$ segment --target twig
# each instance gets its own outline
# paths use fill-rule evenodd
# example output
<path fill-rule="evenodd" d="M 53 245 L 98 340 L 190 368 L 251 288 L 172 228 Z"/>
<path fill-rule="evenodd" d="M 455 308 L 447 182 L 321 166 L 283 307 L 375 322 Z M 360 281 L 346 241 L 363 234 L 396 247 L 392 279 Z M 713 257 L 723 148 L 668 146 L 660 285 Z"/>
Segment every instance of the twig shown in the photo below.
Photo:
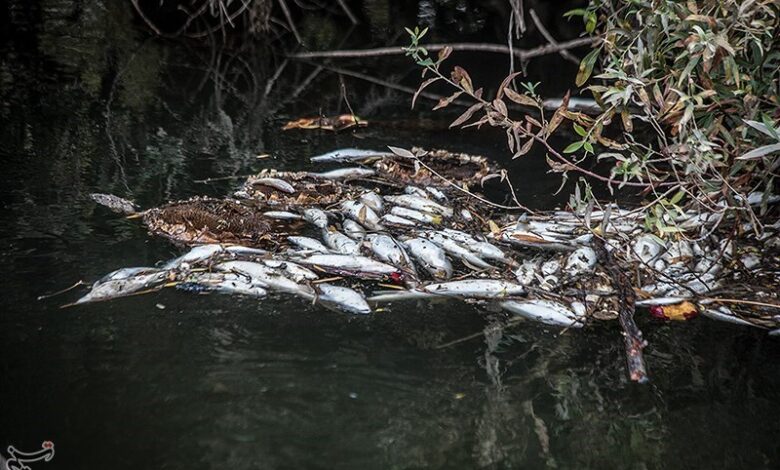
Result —
<path fill-rule="evenodd" d="M 538 17 L 534 9 L 532 8 L 528 11 L 534 23 L 541 34 L 547 40 L 549 44 L 555 46 L 560 45 L 547 30 L 541 22 Z M 580 61 L 575 56 L 570 53 L 565 49 L 560 49 L 559 53 L 562 57 L 569 61 L 579 65 Z"/>
<path fill-rule="evenodd" d="M 303 44 L 302 39 L 293 21 L 292 16 L 288 7 L 285 0 L 277 0 L 281 8 L 289 26 L 298 43 Z"/>
<path fill-rule="evenodd" d="M 337 1 L 342 9 L 349 18 L 353 25 L 355 25 L 359 24 L 359 22 L 357 18 L 351 10 L 344 1 L 345 0 L 337 0 Z"/>
<path fill-rule="evenodd" d="M 700 302 L 731 303 L 736 304 L 743 304 L 764 307 L 771 308 L 780 309 L 780 304 L 769 303 L 763 302 L 746 300 L 726 298 L 701 298 Z"/>
<path fill-rule="evenodd" d="M 510 54 L 521 60 L 526 60 L 578 47 L 591 45 L 598 42 L 600 38 L 585 37 L 556 44 L 550 44 L 531 49 L 511 49 L 507 46 L 502 44 L 476 43 L 447 43 L 424 45 L 428 51 L 437 51 L 449 47 L 456 51 L 468 51 Z M 302 59 L 325 58 L 359 58 L 406 54 L 405 48 L 398 46 L 380 48 L 353 50 L 317 51 L 293 53 L 287 56 L 291 58 Z"/>
<path fill-rule="evenodd" d="M 194 180 L 193 183 L 205 184 L 217 181 L 222 181 L 248 178 L 255 175 L 234 175 L 232 176 L 216 177 L 199 180 Z"/>
<path fill-rule="evenodd" d="M 71 286 L 49 294 L 44 294 L 37 297 L 37 300 L 42 300 L 57 296 L 67 292 L 75 288 L 87 284 L 82 280 L 80 280 Z"/>
<path fill-rule="evenodd" d="M 633 318 L 635 310 L 635 294 L 629 279 L 612 258 L 610 253 L 606 249 L 604 239 L 596 237 L 593 243 L 600 262 L 612 279 L 616 290 L 619 303 L 618 312 L 618 318 L 623 330 L 627 364 L 630 380 L 640 383 L 645 383 L 649 381 L 643 357 L 643 349 L 647 344 Z"/>

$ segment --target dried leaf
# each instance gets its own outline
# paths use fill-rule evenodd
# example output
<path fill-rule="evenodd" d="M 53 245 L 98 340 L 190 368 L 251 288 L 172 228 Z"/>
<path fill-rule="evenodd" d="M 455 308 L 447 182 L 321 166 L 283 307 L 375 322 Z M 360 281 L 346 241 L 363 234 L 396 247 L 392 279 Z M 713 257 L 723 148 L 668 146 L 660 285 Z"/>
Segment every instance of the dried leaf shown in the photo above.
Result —
<path fill-rule="evenodd" d="M 473 85 L 470 77 L 468 73 L 463 68 L 459 66 L 455 66 L 451 74 L 451 77 L 454 82 L 462 87 L 469 93 L 473 93 Z"/>
<path fill-rule="evenodd" d="M 496 99 L 501 99 L 503 95 L 505 90 L 514 78 L 523 72 L 516 72 L 507 76 L 503 81 L 499 87 L 496 95 Z"/>
<path fill-rule="evenodd" d="M 560 125 L 564 118 L 564 112 L 568 109 L 568 105 L 570 97 L 570 91 L 567 91 L 562 100 L 561 106 L 556 110 L 553 116 L 549 122 L 547 129 L 547 135 L 551 135 L 557 128 Z"/>
<path fill-rule="evenodd" d="M 500 99 L 495 99 L 492 104 L 495 109 L 504 116 L 508 116 L 508 111 L 505 103 Z"/>
<path fill-rule="evenodd" d="M 464 92 L 459 90 L 454 93 L 448 97 L 440 99 L 436 106 L 433 107 L 433 110 L 437 110 L 448 106 Z"/>
<path fill-rule="evenodd" d="M 446 46 L 438 52 L 438 63 L 440 63 L 447 59 L 450 55 L 454 49 L 450 46 Z"/>
<path fill-rule="evenodd" d="M 415 105 L 415 103 L 419 95 L 423 90 L 425 88 L 429 85 L 441 79 L 441 77 L 434 77 L 429 79 L 422 83 L 415 93 L 412 100 L 411 108 L 413 109 Z"/>
<path fill-rule="evenodd" d="M 512 101 L 516 103 L 524 106 L 537 107 L 538 105 L 537 101 L 527 95 L 521 94 L 510 88 L 506 88 L 504 91 L 507 97 Z"/>
<path fill-rule="evenodd" d="M 526 142 L 525 142 L 521 148 L 514 154 L 512 158 L 517 158 L 524 155 L 528 153 L 532 147 L 535 141 L 532 137 Z"/>
<path fill-rule="evenodd" d="M 406 149 L 391 146 L 387 146 L 389 150 L 395 154 L 401 157 L 408 158 L 416 158 L 416 156 L 410 151 Z"/>
<path fill-rule="evenodd" d="M 454 121 L 450 124 L 450 128 L 459 126 L 467 121 L 472 117 L 475 112 L 483 107 L 483 103 L 476 103 L 470 107 L 460 116 Z"/>

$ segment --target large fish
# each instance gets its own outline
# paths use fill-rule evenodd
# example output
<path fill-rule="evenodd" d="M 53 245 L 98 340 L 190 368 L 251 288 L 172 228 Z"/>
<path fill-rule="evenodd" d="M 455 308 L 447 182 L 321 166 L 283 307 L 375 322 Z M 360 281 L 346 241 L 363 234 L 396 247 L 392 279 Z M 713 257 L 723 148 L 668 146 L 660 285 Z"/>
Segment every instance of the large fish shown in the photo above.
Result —
<path fill-rule="evenodd" d="M 133 267 L 131 268 L 123 268 L 110 273 L 94 283 L 90 291 L 85 295 L 77 300 L 74 304 L 81 304 L 108 300 L 125 296 L 147 289 L 154 287 L 164 282 L 168 277 L 170 271 L 146 267 Z"/>
<path fill-rule="evenodd" d="M 583 326 L 584 314 L 583 309 L 578 313 L 573 309 L 561 303 L 547 300 L 530 300 L 526 301 L 504 301 L 499 304 L 505 310 L 531 320 L 541 322 L 549 325 L 578 328 Z"/>
<path fill-rule="evenodd" d="M 380 219 L 376 212 L 364 203 L 349 200 L 341 202 L 341 208 L 350 218 L 371 230 L 378 231 L 385 229 L 380 223 Z"/>
<path fill-rule="evenodd" d="M 327 271 L 339 274 L 350 275 L 356 275 L 368 278 L 400 277 L 399 269 L 391 265 L 377 261 L 367 257 L 355 255 L 336 255 L 316 254 L 302 258 L 296 258 L 296 262 L 307 266 L 318 267 Z"/>
<path fill-rule="evenodd" d="M 351 255 L 359 254 L 360 246 L 355 241 L 334 229 L 323 229 L 323 239 L 326 245 L 332 249 L 332 250 L 342 254 Z"/>
<path fill-rule="evenodd" d="M 391 196 L 384 196 L 385 200 L 394 204 L 418 211 L 449 217 L 453 216 L 453 210 L 438 203 L 430 199 L 414 194 L 403 194 L 405 195 Z"/>
<path fill-rule="evenodd" d="M 308 286 L 300 284 L 283 275 L 277 270 L 259 263 L 244 261 L 229 261 L 215 265 L 216 270 L 224 272 L 230 272 L 247 276 L 251 279 L 252 283 L 256 284 L 274 291 L 293 294 L 308 299 L 314 299 L 314 292 L 312 288 Z"/>
<path fill-rule="evenodd" d="M 324 283 L 316 285 L 317 295 L 317 302 L 321 302 L 326 305 L 335 307 L 346 312 L 354 314 L 367 314 L 371 312 L 371 309 L 363 295 L 356 291 L 350 288 Z"/>
<path fill-rule="evenodd" d="M 403 246 L 391 236 L 384 234 L 369 234 L 365 237 L 371 250 L 378 259 L 389 264 L 391 264 L 403 270 L 412 274 L 416 277 L 416 274 L 413 263 Z"/>
<path fill-rule="evenodd" d="M 417 298 L 451 297 L 485 299 L 498 299 L 525 295 L 526 291 L 523 286 L 502 280 L 482 279 L 468 279 L 462 280 L 431 284 L 415 289 L 404 291 L 387 291 L 368 299 L 369 301 L 380 302 Z"/>
<path fill-rule="evenodd" d="M 311 162 L 342 162 L 358 160 L 362 160 L 368 158 L 373 158 L 386 156 L 391 153 L 384 151 L 371 150 L 351 148 L 347 148 L 343 149 L 340 149 L 309 158 Z"/>
<path fill-rule="evenodd" d="M 460 259 L 465 264 L 470 267 L 478 269 L 493 269 L 493 266 L 489 264 L 466 248 L 453 240 L 437 232 L 424 232 L 419 235 L 438 245 L 447 252 Z"/>
<path fill-rule="evenodd" d="M 449 279 L 452 275 L 453 268 L 443 249 L 434 243 L 428 240 L 420 238 L 415 238 L 404 241 L 404 244 L 411 254 L 426 271 L 437 280 L 444 280 Z"/>

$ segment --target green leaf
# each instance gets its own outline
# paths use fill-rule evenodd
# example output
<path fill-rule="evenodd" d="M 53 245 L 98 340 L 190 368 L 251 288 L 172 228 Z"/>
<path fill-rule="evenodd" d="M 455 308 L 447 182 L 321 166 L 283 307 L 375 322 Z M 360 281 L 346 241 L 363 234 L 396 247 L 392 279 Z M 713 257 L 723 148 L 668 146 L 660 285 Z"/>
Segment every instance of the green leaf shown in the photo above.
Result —
<path fill-rule="evenodd" d="M 586 151 L 590 153 L 594 153 L 594 151 L 593 147 L 591 143 L 585 140 L 583 146 Z"/>
<path fill-rule="evenodd" d="M 681 201 L 685 194 L 683 191 L 679 191 L 671 198 L 670 202 L 673 206 L 677 204 Z"/>
<path fill-rule="evenodd" d="M 576 123 L 573 123 L 573 127 L 576 133 L 582 137 L 585 137 L 587 134 L 587 132 L 583 127 Z"/>
<path fill-rule="evenodd" d="M 780 151 L 780 143 L 774 144 L 759 147 L 736 158 L 739 160 L 746 160 L 757 159 L 770 154 L 776 152 Z"/>
<path fill-rule="evenodd" d="M 563 153 L 568 154 L 575 152 L 581 148 L 582 148 L 585 142 L 583 141 L 579 141 L 569 144 L 563 151 Z"/>
<path fill-rule="evenodd" d="M 579 67 L 579 70 L 576 77 L 575 82 L 578 87 L 583 85 L 589 78 L 591 74 L 597 59 L 602 49 L 601 47 L 600 47 L 590 52 L 582 61 Z"/>

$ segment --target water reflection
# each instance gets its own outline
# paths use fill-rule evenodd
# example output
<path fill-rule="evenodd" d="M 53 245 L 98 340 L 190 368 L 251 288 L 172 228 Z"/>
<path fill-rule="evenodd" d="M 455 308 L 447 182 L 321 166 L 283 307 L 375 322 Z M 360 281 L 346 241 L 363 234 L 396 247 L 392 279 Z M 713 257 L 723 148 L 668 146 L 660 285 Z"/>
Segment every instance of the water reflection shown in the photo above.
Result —
<path fill-rule="evenodd" d="M 464 468 L 771 468 L 780 458 L 776 437 L 780 434 L 780 343 L 755 332 L 704 320 L 664 326 L 641 317 L 653 384 L 641 388 L 626 382 L 619 328 L 611 323 L 564 333 L 531 323 L 502 329 L 503 317 L 470 305 L 405 302 L 369 318 L 353 319 L 291 299 L 247 300 L 170 292 L 65 310 L 58 309 L 61 298 L 37 301 L 37 296 L 127 265 L 151 265 L 179 251 L 164 241 L 151 239 L 136 222 L 112 217 L 84 198 L 94 189 L 133 197 L 144 207 L 197 194 L 226 194 L 233 181 L 203 186 L 194 180 L 249 173 L 266 165 L 293 168 L 307 166 L 305 156 L 347 146 L 380 147 L 388 143 L 447 147 L 503 160 L 511 167 L 524 203 L 551 206 L 559 181 L 555 175 L 545 176 L 541 154 L 508 163 L 503 140 L 489 133 L 445 133 L 446 121 L 408 118 L 408 99 L 380 88 L 348 83 L 350 99 L 376 124 L 355 134 L 280 133 L 278 121 L 301 114 L 344 111 L 339 79 L 323 70 L 292 100 L 288 99 L 317 68 L 306 64 L 287 64 L 272 87 L 269 80 L 285 63 L 260 45 L 254 50 L 211 45 L 201 49 L 150 39 L 137 29 L 124 2 L 105 3 L 12 1 L 14 32 L 0 50 L 0 143 L 4 219 L 0 225 L 3 303 L 0 313 L 0 446 L 36 447 L 44 437 L 57 443 L 56 464 L 66 468 Z M 405 17 L 384 1 L 367 1 L 373 29 L 391 29 Z M 357 40 L 330 26 L 319 32 L 328 45 Z M 435 346 L 482 331 L 487 333 L 445 348 Z M 394 64 L 386 72 L 412 76 L 410 69 Z M 272 159 L 257 160 L 259 153 L 271 153 Z"/>

